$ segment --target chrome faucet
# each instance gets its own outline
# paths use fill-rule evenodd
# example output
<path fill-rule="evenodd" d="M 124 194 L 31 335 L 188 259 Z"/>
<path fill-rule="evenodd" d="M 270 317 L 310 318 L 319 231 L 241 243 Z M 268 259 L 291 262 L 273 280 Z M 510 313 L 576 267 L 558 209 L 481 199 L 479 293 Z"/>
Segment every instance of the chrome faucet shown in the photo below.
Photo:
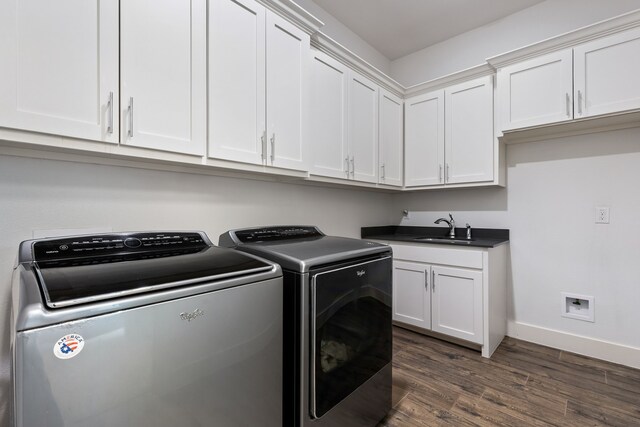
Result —
<path fill-rule="evenodd" d="M 449 237 L 451 238 L 455 238 L 455 221 L 452 216 L 453 215 L 449 214 L 450 220 L 444 219 L 446 218 L 440 218 L 438 219 L 433 223 L 438 224 L 442 222 L 443 222 L 447 223 L 450 229 L 449 232 Z"/>

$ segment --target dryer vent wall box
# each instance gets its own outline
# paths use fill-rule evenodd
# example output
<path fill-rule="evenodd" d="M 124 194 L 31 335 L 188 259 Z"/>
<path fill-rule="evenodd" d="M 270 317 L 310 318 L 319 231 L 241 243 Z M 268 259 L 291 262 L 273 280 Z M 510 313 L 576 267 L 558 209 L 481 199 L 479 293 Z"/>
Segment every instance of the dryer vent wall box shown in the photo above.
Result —
<path fill-rule="evenodd" d="M 283 301 L 282 274 L 279 266 L 249 254 L 213 246 L 205 234 L 198 232 L 151 232 L 147 233 L 107 233 L 25 241 L 20 245 L 18 266 L 15 271 L 13 294 L 12 346 L 15 378 L 14 413 L 16 427 L 41 426 L 146 426 L 169 427 L 186 424 L 207 424 L 208 420 L 215 420 L 215 426 L 231 427 L 241 425 L 282 426 L 282 389 Z"/>
<path fill-rule="evenodd" d="M 561 293 L 561 316 L 574 319 L 592 322 L 594 322 L 594 297 L 567 293 Z"/>

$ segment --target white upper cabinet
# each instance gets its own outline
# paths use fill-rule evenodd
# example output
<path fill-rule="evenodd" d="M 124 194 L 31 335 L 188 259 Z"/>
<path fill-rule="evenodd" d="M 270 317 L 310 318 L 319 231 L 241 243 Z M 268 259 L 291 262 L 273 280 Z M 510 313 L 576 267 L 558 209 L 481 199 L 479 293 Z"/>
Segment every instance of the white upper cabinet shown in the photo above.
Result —
<path fill-rule="evenodd" d="M 224 159 L 248 163 L 261 164 L 266 160 L 266 46 L 265 41 L 266 11 L 263 6 L 252 0 L 211 0 L 209 4 L 209 111 L 208 115 L 209 133 L 209 156 Z"/>
<path fill-rule="evenodd" d="M 405 186 L 409 187 L 416 186 L 426 186 L 443 184 L 444 152 L 445 135 L 444 131 L 445 121 L 445 102 L 444 89 L 405 100 Z"/>
<path fill-rule="evenodd" d="M 445 104 L 446 108 L 445 121 L 445 180 L 447 184 L 467 183 L 489 181 L 494 180 L 494 153 L 495 141 L 493 123 L 493 91 L 492 76 L 487 76 L 450 87 L 445 90 Z"/>
<path fill-rule="evenodd" d="M 268 11 L 266 24 L 267 66 L 267 91 L 267 128 L 269 165 L 291 169 L 308 170 L 307 138 L 305 133 L 306 115 L 308 110 L 307 75 L 310 45 L 309 35 L 282 18 Z"/>
<path fill-rule="evenodd" d="M 351 154 L 350 163 L 352 178 L 359 181 L 377 183 L 378 159 L 378 86 L 371 81 L 352 71 L 349 81 L 349 142 Z"/>
<path fill-rule="evenodd" d="M 380 169 L 378 182 L 382 184 L 397 186 L 402 186 L 403 180 L 403 100 L 381 88 L 379 90 L 379 159 Z"/>
<path fill-rule="evenodd" d="M 323 53 L 313 50 L 311 54 L 310 87 L 310 127 L 309 136 L 312 148 L 312 155 L 311 174 L 339 178 L 349 178 L 347 112 L 348 68 L 339 62 Z"/>
<path fill-rule="evenodd" d="M 121 61 L 121 102 L 122 144 L 197 155 L 203 155 L 206 139 L 206 0 L 177 1 L 167 0 L 150 2 L 145 0 L 128 0 L 121 3 L 120 37 Z"/>
<path fill-rule="evenodd" d="M 640 108 L 640 29 L 634 29 L 577 46 L 574 50 L 574 67 L 575 79 L 574 84 L 575 118 L 586 117 Z"/>
<path fill-rule="evenodd" d="M 315 51 L 311 55 L 311 68 L 310 139 L 312 146 L 312 162 L 311 173 L 315 175 L 397 186 L 402 186 L 403 168 L 403 100 L 387 91 L 323 53 Z"/>
<path fill-rule="evenodd" d="M 118 0 L 61 0 L 53 2 L 46 0 L 3 0 L 0 4 L 0 120 L 0 126 L 106 142 L 118 142 L 119 129 L 118 122 L 119 83 L 118 78 Z"/>
<path fill-rule="evenodd" d="M 310 43 L 308 34 L 265 8 L 254 0 L 211 0 L 209 11 L 209 156 L 214 158 L 300 170 L 308 169 L 308 154 L 306 148 L 307 105 L 308 101 L 307 77 Z"/>
<path fill-rule="evenodd" d="M 561 122 L 571 120 L 573 116 L 572 83 L 572 50 L 568 49 L 556 52 L 502 68 L 498 72 L 498 92 L 499 114 L 502 131 L 514 129 Z"/>
<path fill-rule="evenodd" d="M 558 51 L 503 67 L 498 70 L 498 101 L 501 131 L 506 131 L 571 121 L 575 119 L 585 118 L 640 109 L 640 29 L 635 28 Z"/>
<path fill-rule="evenodd" d="M 405 187 L 456 185 L 483 182 L 495 182 L 496 166 L 496 142 L 493 125 L 493 87 L 492 76 L 486 76 L 440 90 L 407 99 L 405 103 Z"/>

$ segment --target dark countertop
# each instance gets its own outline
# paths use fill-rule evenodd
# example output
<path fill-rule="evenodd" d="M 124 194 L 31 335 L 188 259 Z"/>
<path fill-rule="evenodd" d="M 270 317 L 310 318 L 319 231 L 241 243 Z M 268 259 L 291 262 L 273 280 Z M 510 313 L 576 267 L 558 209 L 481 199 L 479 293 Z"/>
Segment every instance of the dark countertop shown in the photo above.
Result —
<path fill-rule="evenodd" d="M 474 247 L 491 248 L 509 242 L 509 230 L 505 229 L 496 229 L 472 228 L 470 241 L 466 240 L 466 228 L 456 227 L 455 232 L 457 242 L 452 241 L 447 238 L 449 230 L 448 227 L 429 227 L 407 226 L 380 226 L 376 227 L 361 227 L 361 236 L 363 239 L 374 240 L 395 241 L 408 242 L 416 244 L 433 244 L 462 247 Z M 415 240 L 420 237 L 435 237 L 437 240 Z M 444 238 L 439 240 L 436 238 Z"/>

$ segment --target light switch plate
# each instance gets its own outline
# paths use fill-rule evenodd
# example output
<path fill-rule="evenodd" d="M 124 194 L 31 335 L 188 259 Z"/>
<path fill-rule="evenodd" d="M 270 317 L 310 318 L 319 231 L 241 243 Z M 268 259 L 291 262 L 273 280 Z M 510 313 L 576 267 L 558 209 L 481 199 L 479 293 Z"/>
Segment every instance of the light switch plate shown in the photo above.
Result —
<path fill-rule="evenodd" d="M 596 207 L 595 210 L 595 223 L 600 224 L 609 224 L 610 222 L 610 212 L 609 207 Z"/>

